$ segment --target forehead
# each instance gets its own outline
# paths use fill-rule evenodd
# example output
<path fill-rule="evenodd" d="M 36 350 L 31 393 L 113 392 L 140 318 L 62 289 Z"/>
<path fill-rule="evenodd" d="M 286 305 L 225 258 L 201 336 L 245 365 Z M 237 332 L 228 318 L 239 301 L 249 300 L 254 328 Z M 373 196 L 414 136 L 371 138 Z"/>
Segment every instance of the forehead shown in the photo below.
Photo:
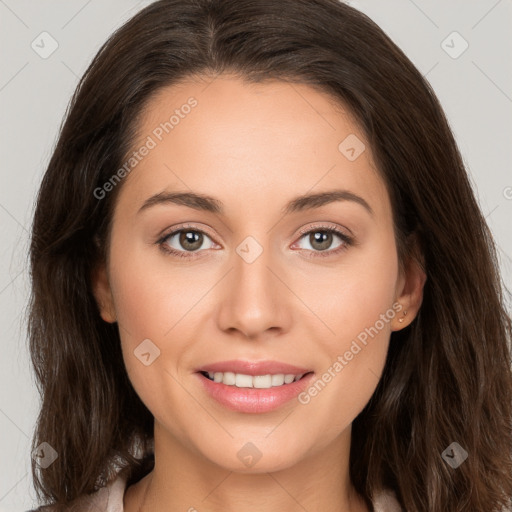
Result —
<path fill-rule="evenodd" d="M 241 207 L 256 204 L 281 205 L 290 197 L 311 191 L 342 187 L 363 193 L 369 202 L 384 203 L 388 200 L 384 185 L 375 168 L 370 148 L 362 131 L 348 109 L 329 95 L 307 85 L 276 81 L 249 83 L 234 77 L 222 76 L 214 79 L 185 82 L 161 89 L 149 100 L 137 126 L 137 136 L 132 149 L 136 151 L 145 146 L 149 148 L 135 164 L 126 179 L 121 194 L 132 204 L 141 204 L 146 197 L 164 190 L 189 189 L 221 198 L 223 202 Z"/>

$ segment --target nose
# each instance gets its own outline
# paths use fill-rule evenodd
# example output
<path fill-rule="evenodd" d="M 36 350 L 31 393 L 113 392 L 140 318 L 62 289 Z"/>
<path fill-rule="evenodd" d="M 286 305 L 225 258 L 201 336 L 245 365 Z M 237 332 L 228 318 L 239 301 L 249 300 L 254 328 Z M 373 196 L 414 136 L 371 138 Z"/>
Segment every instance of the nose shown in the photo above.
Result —
<path fill-rule="evenodd" d="M 232 260 L 232 269 L 223 281 L 218 312 L 218 327 L 225 332 L 238 333 L 249 339 L 264 339 L 290 330 L 293 307 L 292 300 L 293 294 L 286 285 L 286 280 L 280 267 L 273 261 L 269 250 L 265 249 L 252 263 L 250 258 L 246 258 L 242 252 L 234 254 Z"/>

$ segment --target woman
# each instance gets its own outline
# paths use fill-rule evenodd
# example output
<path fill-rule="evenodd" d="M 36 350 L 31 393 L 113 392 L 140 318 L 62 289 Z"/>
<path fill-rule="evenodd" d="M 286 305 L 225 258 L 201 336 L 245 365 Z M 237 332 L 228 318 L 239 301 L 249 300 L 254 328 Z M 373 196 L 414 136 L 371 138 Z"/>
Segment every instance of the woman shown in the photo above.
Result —
<path fill-rule="evenodd" d="M 54 510 L 230 510 L 422 511 L 503 510 L 512 498 L 512 419 L 511 322 L 505 310 L 492 236 L 479 209 L 448 123 L 430 86 L 395 44 L 365 15 L 335 0 L 289 0 L 279 1 L 161 0 L 144 9 L 117 31 L 101 49 L 78 86 L 39 192 L 32 233 L 31 256 L 33 288 L 29 330 L 33 362 L 43 399 L 34 440 L 33 474 L 39 497 Z"/>

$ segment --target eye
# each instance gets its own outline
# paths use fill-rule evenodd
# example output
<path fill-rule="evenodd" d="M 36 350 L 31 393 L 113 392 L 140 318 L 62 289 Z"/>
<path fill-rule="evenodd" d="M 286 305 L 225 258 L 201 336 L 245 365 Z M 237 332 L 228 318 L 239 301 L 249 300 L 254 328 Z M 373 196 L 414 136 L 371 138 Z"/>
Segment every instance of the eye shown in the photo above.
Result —
<path fill-rule="evenodd" d="M 331 256 L 339 253 L 345 250 L 351 245 L 353 244 L 353 238 L 349 236 L 340 230 L 334 227 L 319 226 L 305 231 L 301 231 L 302 235 L 298 243 L 300 248 L 313 253 L 311 257 L 318 257 Z M 311 248 L 300 246 L 300 243 L 303 239 Z M 336 240 L 336 238 L 341 241 L 333 249 L 332 245 Z"/>
<path fill-rule="evenodd" d="M 202 249 L 210 249 L 214 244 L 209 235 L 202 230 L 182 227 L 166 234 L 157 242 L 163 251 L 181 257 L 191 257 L 191 253 L 199 252 Z M 210 245 L 208 245 L 208 240 L 210 241 Z M 205 242 L 208 246 L 204 246 Z"/>
<path fill-rule="evenodd" d="M 335 255 L 345 250 L 350 246 L 354 244 L 353 238 L 337 228 L 330 226 L 318 226 L 308 230 L 302 230 L 300 240 L 293 245 L 299 245 L 298 249 L 303 249 L 308 253 L 307 257 L 325 257 Z M 215 244 L 207 233 L 201 229 L 182 226 L 166 234 L 156 242 L 164 253 L 183 258 L 193 258 L 198 257 L 202 249 L 210 249 L 214 248 Z M 302 239 L 312 248 L 304 247 L 301 244 Z M 332 244 L 336 241 L 336 237 L 340 242 L 332 249 Z"/>

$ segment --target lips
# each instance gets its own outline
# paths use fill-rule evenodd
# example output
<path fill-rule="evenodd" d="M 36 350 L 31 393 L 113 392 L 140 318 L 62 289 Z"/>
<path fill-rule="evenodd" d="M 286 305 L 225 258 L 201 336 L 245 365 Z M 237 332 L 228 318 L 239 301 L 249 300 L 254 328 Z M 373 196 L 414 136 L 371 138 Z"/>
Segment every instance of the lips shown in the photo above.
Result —
<path fill-rule="evenodd" d="M 294 399 L 310 385 L 314 377 L 314 373 L 305 374 L 300 380 L 281 386 L 266 389 L 244 388 L 239 388 L 235 386 L 228 386 L 222 383 L 214 382 L 210 380 L 201 373 L 195 373 L 198 377 L 198 382 L 206 393 L 208 395 L 220 405 L 237 412 L 244 413 L 260 414 L 270 412 L 280 408 Z"/>
<path fill-rule="evenodd" d="M 208 364 L 196 369 L 196 374 L 203 389 L 208 395 L 221 405 L 229 409 L 243 413 L 266 413 L 277 409 L 294 399 L 308 386 L 314 377 L 314 372 L 307 368 L 276 361 L 254 361 L 232 360 Z M 269 376 L 274 385 L 268 387 Z M 284 382 L 274 382 L 280 380 L 284 378 Z M 211 375 L 215 375 L 215 379 L 211 379 Z"/>
<path fill-rule="evenodd" d="M 271 360 L 257 362 L 253 361 L 235 360 L 230 360 L 203 365 L 195 371 L 198 372 L 220 372 L 224 373 L 228 372 L 254 376 L 273 374 L 288 374 L 299 375 L 308 373 L 314 370 L 285 363 Z"/>

